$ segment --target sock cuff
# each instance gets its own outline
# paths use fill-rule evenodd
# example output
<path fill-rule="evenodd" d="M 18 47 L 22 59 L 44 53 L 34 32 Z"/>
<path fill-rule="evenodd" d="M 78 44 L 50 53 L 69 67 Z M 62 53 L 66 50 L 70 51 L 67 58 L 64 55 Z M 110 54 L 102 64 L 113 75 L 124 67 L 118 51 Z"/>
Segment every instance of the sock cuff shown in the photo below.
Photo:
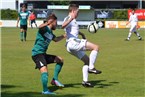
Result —
<path fill-rule="evenodd" d="M 47 75 L 48 77 L 48 72 L 45 72 L 41 73 L 41 75 Z"/>
<path fill-rule="evenodd" d="M 59 65 L 63 66 L 63 62 L 61 62 L 59 63 L 56 64 Z"/>
<path fill-rule="evenodd" d="M 94 50 L 91 51 L 94 53 L 98 53 L 98 51 Z"/>
<path fill-rule="evenodd" d="M 84 65 L 83 68 L 88 68 L 89 66 L 88 65 Z"/>

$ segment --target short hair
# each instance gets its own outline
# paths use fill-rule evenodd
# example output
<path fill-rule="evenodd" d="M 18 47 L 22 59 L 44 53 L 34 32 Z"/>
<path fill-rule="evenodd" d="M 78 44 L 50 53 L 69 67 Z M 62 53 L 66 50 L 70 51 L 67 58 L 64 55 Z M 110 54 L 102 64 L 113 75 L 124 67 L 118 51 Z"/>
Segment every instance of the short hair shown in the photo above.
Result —
<path fill-rule="evenodd" d="M 71 11 L 79 8 L 79 5 L 77 4 L 70 4 L 69 7 L 69 12 L 71 12 Z"/>
<path fill-rule="evenodd" d="M 26 5 L 24 3 L 22 6 L 23 9 L 25 7 L 26 9 Z"/>
<path fill-rule="evenodd" d="M 46 19 L 46 21 L 51 20 L 49 19 L 57 20 L 57 16 L 56 18 L 55 14 L 50 14 Z"/>

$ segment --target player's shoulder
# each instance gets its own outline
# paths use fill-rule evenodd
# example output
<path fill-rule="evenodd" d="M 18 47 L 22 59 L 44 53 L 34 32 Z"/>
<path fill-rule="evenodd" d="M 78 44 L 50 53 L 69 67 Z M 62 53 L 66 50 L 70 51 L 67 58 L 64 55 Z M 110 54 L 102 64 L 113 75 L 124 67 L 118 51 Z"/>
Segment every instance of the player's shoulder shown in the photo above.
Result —
<path fill-rule="evenodd" d="M 137 16 L 136 12 L 134 15 Z"/>
<path fill-rule="evenodd" d="M 64 21 L 70 20 L 69 19 L 72 17 L 68 15 L 68 17 L 67 15 L 64 19 Z"/>
<path fill-rule="evenodd" d="M 31 14 L 30 13 L 27 9 L 26 12 L 27 14 Z"/>

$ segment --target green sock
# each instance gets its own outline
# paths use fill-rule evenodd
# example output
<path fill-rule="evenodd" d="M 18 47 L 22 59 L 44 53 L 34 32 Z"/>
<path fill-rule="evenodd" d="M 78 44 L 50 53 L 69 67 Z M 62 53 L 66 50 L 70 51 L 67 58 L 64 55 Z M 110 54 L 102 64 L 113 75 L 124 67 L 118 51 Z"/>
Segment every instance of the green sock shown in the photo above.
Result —
<path fill-rule="evenodd" d="M 56 80 L 58 80 L 58 76 L 60 72 L 63 65 L 63 63 L 57 63 L 55 67 L 54 76 L 53 78 Z"/>
<path fill-rule="evenodd" d="M 43 92 L 48 91 L 47 85 L 48 81 L 48 72 L 43 72 L 41 75 L 41 79 L 43 87 Z"/>
<path fill-rule="evenodd" d="M 20 32 L 20 38 L 23 42 L 23 32 Z"/>

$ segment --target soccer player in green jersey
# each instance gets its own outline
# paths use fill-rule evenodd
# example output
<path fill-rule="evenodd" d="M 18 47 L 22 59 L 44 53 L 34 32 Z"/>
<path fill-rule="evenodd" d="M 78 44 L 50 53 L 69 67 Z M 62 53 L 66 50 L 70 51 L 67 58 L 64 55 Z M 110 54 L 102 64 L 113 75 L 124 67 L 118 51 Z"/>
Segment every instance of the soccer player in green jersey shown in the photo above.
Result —
<path fill-rule="evenodd" d="M 18 15 L 17 24 L 16 26 L 18 27 L 19 20 L 20 22 L 20 37 L 21 41 L 26 41 L 27 31 L 27 20 L 29 19 L 28 16 L 29 18 L 29 13 L 26 9 L 26 5 L 22 5 L 22 8 Z"/>
<path fill-rule="evenodd" d="M 32 58 L 36 65 L 36 69 L 38 68 L 40 70 L 41 74 L 41 78 L 43 89 L 42 94 L 55 94 L 54 92 L 50 92 L 48 88 L 47 89 L 48 77 L 49 76 L 48 73 L 47 64 L 53 63 L 57 63 L 56 64 L 54 72 L 54 76 L 51 82 L 51 84 L 59 87 L 64 87 L 64 85 L 58 81 L 58 76 L 60 72 L 63 65 L 63 59 L 61 57 L 54 55 L 46 54 L 47 49 L 52 39 L 55 42 L 57 42 L 63 39 L 64 37 L 65 39 L 65 34 L 57 37 L 53 34 L 52 30 L 55 30 L 57 25 L 57 17 L 53 14 L 51 14 L 46 20 L 46 22 L 45 22 L 39 26 L 39 28 L 36 39 L 34 46 L 32 50 Z"/>

